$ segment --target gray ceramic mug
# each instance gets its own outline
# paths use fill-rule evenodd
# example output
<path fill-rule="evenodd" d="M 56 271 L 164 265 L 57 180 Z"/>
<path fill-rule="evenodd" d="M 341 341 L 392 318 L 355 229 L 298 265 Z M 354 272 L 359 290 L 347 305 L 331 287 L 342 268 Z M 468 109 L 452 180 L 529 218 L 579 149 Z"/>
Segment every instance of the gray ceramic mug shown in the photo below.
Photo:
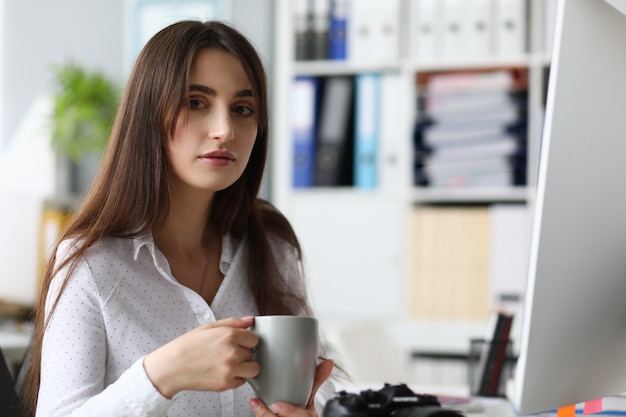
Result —
<path fill-rule="evenodd" d="M 298 316 L 257 316 L 250 329 L 259 337 L 259 342 L 254 351 L 254 360 L 260 364 L 260 372 L 258 376 L 248 379 L 256 394 L 265 404 L 269 406 L 279 401 L 299 406 L 306 406 L 311 393 L 317 362 L 318 340 L 318 322 L 315 318 Z"/>

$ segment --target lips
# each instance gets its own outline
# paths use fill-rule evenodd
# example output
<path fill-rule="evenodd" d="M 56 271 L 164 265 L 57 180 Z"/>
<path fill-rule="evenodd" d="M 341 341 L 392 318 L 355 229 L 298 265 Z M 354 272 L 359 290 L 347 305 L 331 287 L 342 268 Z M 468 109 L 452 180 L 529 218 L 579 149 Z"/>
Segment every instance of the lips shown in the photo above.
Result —
<path fill-rule="evenodd" d="M 226 151 L 216 151 L 207 153 L 201 155 L 200 158 L 205 159 L 216 159 L 228 161 L 233 161 L 235 160 L 235 156 L 231 153 Z"/>

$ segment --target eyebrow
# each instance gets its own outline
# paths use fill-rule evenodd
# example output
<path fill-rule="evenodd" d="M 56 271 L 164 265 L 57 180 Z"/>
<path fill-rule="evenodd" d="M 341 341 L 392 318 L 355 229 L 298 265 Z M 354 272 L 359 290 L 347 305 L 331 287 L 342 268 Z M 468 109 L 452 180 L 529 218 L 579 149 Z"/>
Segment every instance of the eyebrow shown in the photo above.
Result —
<path fill-rule="evenodd" d="M 196 84 L 192 84 L 189 88 L 190 91 L 196 91 L 204 93 L 211 96 L 216 96 L 217 94 L 216 90 L 207 86 L 203 85 Z M 248 97 L 254 97 L 253 93 L 251 89 L 243 89 L 234 95 L 235 98 Z"/>

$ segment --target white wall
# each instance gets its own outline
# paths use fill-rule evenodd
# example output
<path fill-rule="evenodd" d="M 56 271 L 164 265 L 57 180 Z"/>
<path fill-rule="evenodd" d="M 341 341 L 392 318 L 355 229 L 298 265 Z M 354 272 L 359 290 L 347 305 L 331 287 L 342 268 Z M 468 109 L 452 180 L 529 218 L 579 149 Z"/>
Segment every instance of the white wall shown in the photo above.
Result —
<path fill-rule="evenodd" d="M 72 0 L 21 0 L 17 1 L 3 0 L 4 11 L 0 26 L 4 43 L 1 49 L 3 65 L 1 106 L 4 110 L 0 136 L 0 142 L 6 149 L 22 118 L 35 98 L 51 89 L 51 65 L 71 59 L 90 68 L 98 68 L 114 79 L 121 79 L 123 64 L 123 0 L 100 0 L 96 1 Z"/>

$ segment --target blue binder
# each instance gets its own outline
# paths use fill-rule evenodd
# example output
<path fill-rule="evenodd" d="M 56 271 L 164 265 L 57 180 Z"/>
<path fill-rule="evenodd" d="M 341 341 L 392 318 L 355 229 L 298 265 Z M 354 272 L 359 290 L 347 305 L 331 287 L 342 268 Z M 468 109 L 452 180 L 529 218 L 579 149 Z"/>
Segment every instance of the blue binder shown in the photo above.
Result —
<path fill-rule="evenodd" d="M 328 58 L 332 60 L 345 60 L 347 57 L 347 40 L 348 8 L 350 5 L 350 0 L 332 0 L 330 17 L 329 40 L 329 45 Z"/>
<path fill-rule="evenodd" d="M 318 84 L 318 79 L 314 77 L 301 76 L 294 79 L 292 92 L 293 96 L 292 121 L 293 159 L 293 187 L 309 187 L 314 185 L 315 173 L 316 139 L 316 107 Z"/>
<path fill-rule="evenodd" d="M 376 73 L 361 73 L 356 76 L 355 116 L 354 159 L 354 183 L 356 188 L 373 188 L 377 187 L 378 167 L 379 116 L 380 88 L 380 75 Z"/>

